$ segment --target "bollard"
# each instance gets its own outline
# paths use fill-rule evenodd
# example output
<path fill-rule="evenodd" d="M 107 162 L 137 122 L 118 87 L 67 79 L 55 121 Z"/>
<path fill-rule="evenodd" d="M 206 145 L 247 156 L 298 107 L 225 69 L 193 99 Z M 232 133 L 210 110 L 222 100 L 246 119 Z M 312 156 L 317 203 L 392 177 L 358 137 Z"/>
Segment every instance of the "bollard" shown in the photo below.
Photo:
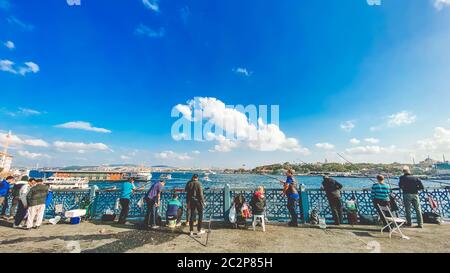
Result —
<path fill-rule="evenodd" d="M 224 188 L 224 212 L 227 212 L 230 208 L 232 203 L 231 200 L 231 192 L 230 185 L 228 184 L 226 184 Z"/>

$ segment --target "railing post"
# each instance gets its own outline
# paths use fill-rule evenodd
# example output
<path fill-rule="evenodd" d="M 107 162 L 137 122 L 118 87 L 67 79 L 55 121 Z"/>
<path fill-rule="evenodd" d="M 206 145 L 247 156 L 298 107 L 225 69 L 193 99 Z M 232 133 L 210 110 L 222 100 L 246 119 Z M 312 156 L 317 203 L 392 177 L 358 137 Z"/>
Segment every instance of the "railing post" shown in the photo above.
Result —
<path fill-rule="evenodd" d="M 97 189 L 98 191 L 98 186 L 94 185 L 90 187 L 90 204 L 91 202 L 90 209 L 90 216 L 91 220 L 93 217 L 95 220 L 96 204 L 96 199 L 97 201 L 96 194 Z"/>
<path fill-rule="evenodd" d="M 229 183 L 224 186 L 224 212 L 226 213 L 231 206 L 231 191 Z"/>
<path fill-rule="evenodd" d="M 302 217 L 302 220 L 304 224 L 309 222 L 310 221 L 309 208 L 309 202 L 308 193 L 305 186 L 303 185 L 301 185 L 300 190 L 300 201 L 301 199 L 300 205 L 300 209 Z"/>

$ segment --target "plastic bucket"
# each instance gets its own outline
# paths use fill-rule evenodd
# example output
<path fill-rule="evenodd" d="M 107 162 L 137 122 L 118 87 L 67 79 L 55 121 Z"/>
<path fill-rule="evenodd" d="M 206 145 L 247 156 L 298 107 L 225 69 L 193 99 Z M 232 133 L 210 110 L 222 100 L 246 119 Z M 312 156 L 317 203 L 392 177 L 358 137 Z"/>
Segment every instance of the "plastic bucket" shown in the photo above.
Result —
<path fill-rule="evenodd" d="M 81 217 L 74 217 L 70 219 L 70 224 L 75 225 L 80 224 L 81 220 Z"/>

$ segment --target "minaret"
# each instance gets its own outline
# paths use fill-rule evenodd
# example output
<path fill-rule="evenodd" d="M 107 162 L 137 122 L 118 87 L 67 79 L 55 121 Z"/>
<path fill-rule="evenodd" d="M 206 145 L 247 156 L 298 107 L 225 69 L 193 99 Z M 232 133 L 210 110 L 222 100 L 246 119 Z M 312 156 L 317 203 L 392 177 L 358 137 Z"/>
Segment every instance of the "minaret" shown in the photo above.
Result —
<path fill-rule="evenodd" d="M 6 139 L 4 145 L 3 143 L 4 148 L 2 156 L 2 165 L 0 167 L 3 168 L 4 168 L 4 165 L 6 162 L 7 153 L 10 142 L 11 136 L 12 136 L 12 132 L 10 130 L 6 136 Z"/>

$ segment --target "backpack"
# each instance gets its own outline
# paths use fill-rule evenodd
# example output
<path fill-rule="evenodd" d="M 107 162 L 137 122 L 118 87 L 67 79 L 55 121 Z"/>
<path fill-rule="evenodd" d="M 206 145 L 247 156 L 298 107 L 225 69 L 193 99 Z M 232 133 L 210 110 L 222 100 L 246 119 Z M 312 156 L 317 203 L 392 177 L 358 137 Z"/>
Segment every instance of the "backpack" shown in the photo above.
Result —
<path fill-rule="evenodd" d="M 444 222 L 441 216 L 435 213 L 431 212 L 425 212 L 424 214 L 423 212 L 423 217 L 424 223 L 433 224 L 439 224 L 439 225 L 444 223 Z"/>
<path fill-rule="evenodd" d="M 317 210 L 313 209 L 310 215 L 310 224 L 314 225 L 318 225 L 319 223 L 319 216 Z"/>

